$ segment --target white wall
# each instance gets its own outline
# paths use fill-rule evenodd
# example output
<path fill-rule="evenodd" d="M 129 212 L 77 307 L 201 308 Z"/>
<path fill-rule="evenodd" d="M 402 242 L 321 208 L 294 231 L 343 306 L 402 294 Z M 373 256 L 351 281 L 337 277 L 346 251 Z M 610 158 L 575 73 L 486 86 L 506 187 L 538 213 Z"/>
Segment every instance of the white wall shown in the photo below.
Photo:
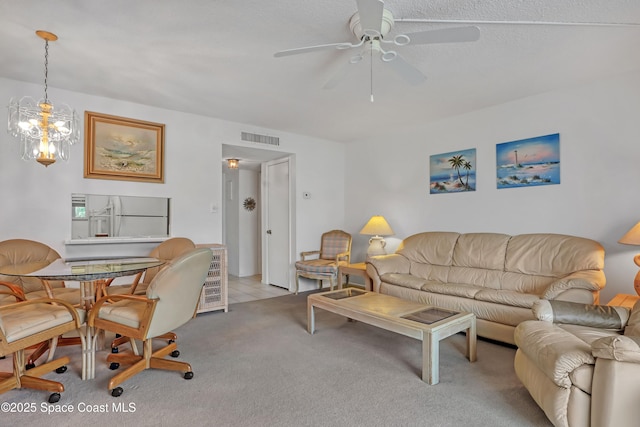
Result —
<path fill-rule="evenodd" d="M 260 208 L 259 204 L 260 177 L 260 173 L 256 171 L 240 169 L 240 175 L 238 204 L 239 208 L 239 220 L 240 224 L 239 231 L 239 251 L 240 255 L 238 276 L 243 277 L 255 275 L 261 273 L 259 258 L 261 242 L 260 239 Z M 250 212 L 244 208 L 244 201 L 250 197 L 256 201 L 256 208 Z"/>
<path fill-rule="evenodd" d="M 396 234 L 387 240 L 391 253 L 402 238 L 421 231 L 444 230 L 463 232 L 499 232 L 509 234 L 544 232 L 561 233 L 591 238 L 602 243 L 606 251 L 605 268 L 608 283 L 601 296 L 604 303 L 617 293 L 633 293 L 633 278 L 638 269 L 632 261 L 639 248 L 618 244 L 617 240 L 640 219 L 640 200 L 637 193 L 640 180 L 640 73 L 632 73 L 589 85 L 540 95 L 437 122 L 400 130 L 396 129 L 373 140 L 365 140 L 347 145 L 346 229 L 354 234 L 353 260 L 364 259 L 368 236 L 356 236 L 357 232 L 374 213 L 384 215 Z M 526 188 L 496 189 L 495 144 L 548 134 L 560 132 L 561 184 Z M 429 195 L 429 156 L 468 148 L 477 148 L 477 192 Z"/>
<path fill-rule="evenodd" d="M 228 274 L 235 276 L 239 276 L 239 265 L 240 261 L 239 242 L 240 225 L 238 197 L 239 179 L 239 169 L 227 170 L 224 174 L 224 186 L 223 195 L 224 199 L 223 204 L 225 207 L 225 217 L 223 222 L 225 223 L 225 234 L 223 243 L 227 246 L 228 268 Z"/>
<path fill-rule="evenodd" d="M 165 147 L 165 184 L 91 179 L 83 178 L 83 142 L 72 148 L 70 162 L 60 162 L 46 168 L 35 162 L 24 162 L 18 158 L 18 144 L 4 131 L 0 132 L 0 197 L 2 201 L 0 228 L 0 239 L 23 238 L 37 240 L 49 245 L 66 257 L 70 248 L 63 243 L 71 236 L 71 193 L 159 196 L 171 197 L 171 235 L 188 237 L 198 243 L 213 243 L 222 241 L 222 144 L 270 149 L 295 154 L 297 163 L 296 186 L 314 192 L 312 201 L 302 200 L 301 194 L 296 193 L 296 248 L 308 248 L 317 246 L 321 230 L 344 226 L 344 145 L 338 143 L 191 114 L 56 89 L 49 87 L 49 96 L 53 103 L 63 102 L 73 106 L 82 116 L 85 110 L 166 124 Z M 11 97 L 30 95 L 36 97 L 42 93 L 42 86 L 0 78 L 0 101 L 7 103 Z M 266 147 L 262 144 L 246 143 L 240 140 L 240 131 L 263 133 L 280 137 L 280 147 Z M 0 110 L 0 123 L 7 123 L 7 109 Z M 112 250 L 102 246 L 102 254 L 114 255 Z M 210 212 L 211 204 L 218 207 L 217 213 Z M 149 249 L 145 247 L 140 251 L 147 254 Z M 140 90 L 147 90 L 142 81 Z"/>

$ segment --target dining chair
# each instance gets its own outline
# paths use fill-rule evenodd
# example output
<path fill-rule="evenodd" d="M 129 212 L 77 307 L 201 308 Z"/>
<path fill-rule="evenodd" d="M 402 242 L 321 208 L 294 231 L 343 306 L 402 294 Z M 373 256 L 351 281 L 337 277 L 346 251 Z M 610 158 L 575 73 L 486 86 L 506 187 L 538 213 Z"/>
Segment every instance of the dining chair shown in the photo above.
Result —
<path fill-rule="evenodd" d="M 195 244 L 192 240 L 182 237 L 174 237 L 164 241 L 157 246 L 150 252 L 149 257 L 157 259 L 166 263 L 161 266 L 147 269 L 145 272 L 137 274 L 131 284 L 121 285 L 112 285 L 112 280 L 105 281 L 104 291 L 104 295 L 132 294 L 139 295 L 145 295 L 146 290 L 153 279 L 158 273 L 163 268 L 172 260 L 196 248 Z M 135 355 L 139 354 L 133 338 L 117 334 L 111 345 L 112 353 L 118 353 L 121 345 L 129 342 Z M 176 334 L 172 332 L 158 338 L 166 339 L 170 343 L 177 339 Z M 142 282 L 139 281 L 142 277 Z"/>
<path fill-rule="evenodd" d="M 25 371 L 25 349 L 41 342 L 46 341 L 70 331 L 77 330 L 81 327 L 81 321 L 74 307 L 67 302 L 59 299 L 46 299 L 24 301 L 0 306 L 0 357 L 13 353 L 13 372 L 9 373 L 0 372 L 0 394 L 14 389 L 29 388 L 54 392 L 49 396 L 48 403 L 54 403 L 60 400 L 60 393 L 64 391 L 64 386 L 59 382 L 41 378 L 41 376 L 54 370 L 59 373 L 66 371 L 66 365 L 70 362 L 69 357 L 64 357 L 51 361 L 29 370 Z M 1 291 L 5 294 L 12 291 Z M 17 293 L 12 297 L 20 297 Z"/>
<path fill-rule="evenodd" d="M 7 273 L 30 273 L 45 267 L 61 257 L 57 251 L 43 243 L 26 239 L 11 239 L 0 242 L 0 270 Z M 63 300 L 79 307 L 81 302 L 80 290 L 76 288 L 66 288 L 64 281 L 46 281 L 33 277 L 0 275 L 0 284 L 23 296 L 23 299 L 30 300 L 45 298 L 55 298 Z M 61 339 L 54 338 L 54 342 L 42 342 L 29 356 L 26 361 L 26 366 L 29 370 L 35 366 L 35 362 L 48 350 L 57 346 L 74 345 L 82 344 L 79 337 L 66 337 Z M 16 302 L 14 295 L 0 295 L 0 306 Z M 49 361 L 55 355 L 50 350 Z M 84 318 L 84 313 L 79 314 Z"/>
<path fill-rule="evenodd" d="M 303 277 L 311 279 L 316 279 L 320 288 L 322 288 L 322 280 L 330 280 L 330 288 L 332 291 L 338 275 L 338 270 L 339 266 L 349 264 L 352 239 L 351 235 L 341 230 L 333 230 L 322 234 L 320 250 L 301 252 L 301 260 L 295 263 L 296 271 L 296 289 L 295 293 L 297 294 L 299 289 L 299 277 Z M 307 257 L 314 257 L 312 260 Z"/>
<path fill-rule="evenodd" d="M 9 273 L 30 273 L 38 270 L 61 258 L 59 253 L 44 243 L 25 239 L 11 239 L 0 242 L 0 270 Z M 37 278 L 17 276 L 0 275 L 0 281 L 11 284 L 21 289 L 27 299 L 36 299 L 45 297 L 62 299 L 73 304 L 80 303 L 80 294 L 78 289 L 66 287 L 64 281 L 43 281 Z M 7 296 L 0 298 L 0 305 L 13 302 L 13 297 Z"/>
<path fill-rule="evenodd" d="M 107 356 L 107 363 L 132 364 L 128 368 L 110 379 L 108 386 L 112 396 L 120 396 L 124 390 L 118 385 L 145 369 L 155 368 L 182 372 L 185 379 L 193 378 L 192 367 L 187 363 L 164 358 L 177 350 L 176 342 L 171 342 L 154 351 L 152 345 L 152 339 L 162 336 L 183 325 L 193 318 L 213 255 L 209 248 L 200 248 L 189 252 L 173 260 L 155 276 L 149 285 L 144 296 L 125 294 L 105 296 L 96 302 L 90 311 L 88 317 L 89 326 L 143 341 L 143 355 L 126 352 L 112 353 Z"/>
<path fill-rule="evenodd" d="M 136 275 L 132 283 L 123 285 L 113 285 L 111 281 L 106 281 L 104 291 L 106 295 L 125 294 L 131 294 L 144 295 L 147 288 L 153 279 L 164 266 L 164 265 L 148 269 L 144 272 Z M 194 242 L 188 238 L 180 237 L 174 237 L 164 241 L 157 246 L 150 252 L 149 257 L 158 259 L 165 262 L 168 262 L 196 248 Z"/>

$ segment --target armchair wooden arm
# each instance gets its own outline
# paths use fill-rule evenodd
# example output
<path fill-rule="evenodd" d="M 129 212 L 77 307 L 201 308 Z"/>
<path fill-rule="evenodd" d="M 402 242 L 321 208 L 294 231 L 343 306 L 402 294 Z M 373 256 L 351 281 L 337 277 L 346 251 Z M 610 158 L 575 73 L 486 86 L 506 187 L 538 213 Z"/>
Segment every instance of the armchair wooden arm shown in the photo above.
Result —
<path fill-rule="evenodd" d="M 13 284 L 8 282 L 0 281 L 0 285 L 8 289 L 3 291 L 3 288 L 0 288 L 0 294 L 12 295 L 16 298 L 16 302 L 25 301 L 26 299 L 24 292 L 21 288 Z"/>
<path fill-rule="evenodd" d="M 341 261 L 346 261 L 348 264 L 350 261 L 350 252 L 342 252 L 344 253 L 339 253 L 336 257 L 336 263 L 338 263 Z"/>
<path fill-rule="evenodd" d="M 106 296 L 97 301 L 88 313 L 87 324 L 91 327 L 97 327 L 102 329 L 105 324 L 109 325 L 108 330 L 124 336 L 136 339 L 144 339 L 147 330 L 151 321 L 158 299 L 150 299 L 145 296 L 124 294 L 116 295 Z M 97 317 L 100 310 L 106 303 L 114 303 L 125 300 L 134 301 L 145 304 L 145 308 L 138 328 L 128 326 L 115 323 L 107 320 L 103 320 Z"/>

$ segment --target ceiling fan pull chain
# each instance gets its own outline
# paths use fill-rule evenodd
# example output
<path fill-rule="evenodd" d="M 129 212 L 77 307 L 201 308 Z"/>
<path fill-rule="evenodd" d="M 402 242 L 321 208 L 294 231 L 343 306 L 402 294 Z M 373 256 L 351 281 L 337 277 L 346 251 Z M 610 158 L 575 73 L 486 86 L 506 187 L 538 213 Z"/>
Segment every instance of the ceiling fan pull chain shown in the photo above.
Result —
<path fill-rule="evenodd" d="M 370 62 L 371 66 L 370 75 L 370 102 L 374 103 L 373 86 L 373 50 L 370 50 Z"/>

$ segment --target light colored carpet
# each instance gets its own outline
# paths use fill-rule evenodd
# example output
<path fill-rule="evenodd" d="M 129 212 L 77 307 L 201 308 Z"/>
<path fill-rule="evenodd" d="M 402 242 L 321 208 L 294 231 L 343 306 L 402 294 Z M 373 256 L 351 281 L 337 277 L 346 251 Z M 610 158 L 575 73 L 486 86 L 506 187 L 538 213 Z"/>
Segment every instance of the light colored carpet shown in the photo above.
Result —
<path fill-rule="evenodd" d="M 58 425 L 87 427 L 92 425 L 157 426 L 196 425 L 240 426 L 549 426 L 549 422 L 518 380 L 513 369 L 514 348 L 480 340 L 478 344 L 478 361 L 470 364 L 464 356 L 465 336 L 459 334 L 442 341 L 440 355 L 440 384 L 431 386 L 421 381 L 421 345 L 418 341 L 316 309 L 316 332 L 313 336 L 306 333 L 306 294 L 301 294 L 231 305 L 229 313 L 217 312 L 202 314 L 178 330 L 179 359 L 191 362 L 195 375 L 189 382 L 178 373 L 152 370 L 143 372 L 123 384 L 124 394 L 117 398 L 111 397 L 106 387 L 111 374 L 105 363 L 106 352 L 97 353 L 96 380 L 81 381 L 78 347 L 59 348 L 58 354 L 71 354 L 72 362 L 66 374 L 49 373 L 46 377 L 62 381 L 66 389 L 60 401 L 50 408 L 72 408 L 72 414 L 46 414 L 48 392 L 15 390 L 0 395 L 0 402 L 36 405 L 35 413 L 0 413 L 0 425 Z M 0 362 L 0 370 L 11 369 L 9 359 Z M 118 404 L 130 412 L 116 412 Z M 86 412 L 88 408 L 106 412 Z"/>

